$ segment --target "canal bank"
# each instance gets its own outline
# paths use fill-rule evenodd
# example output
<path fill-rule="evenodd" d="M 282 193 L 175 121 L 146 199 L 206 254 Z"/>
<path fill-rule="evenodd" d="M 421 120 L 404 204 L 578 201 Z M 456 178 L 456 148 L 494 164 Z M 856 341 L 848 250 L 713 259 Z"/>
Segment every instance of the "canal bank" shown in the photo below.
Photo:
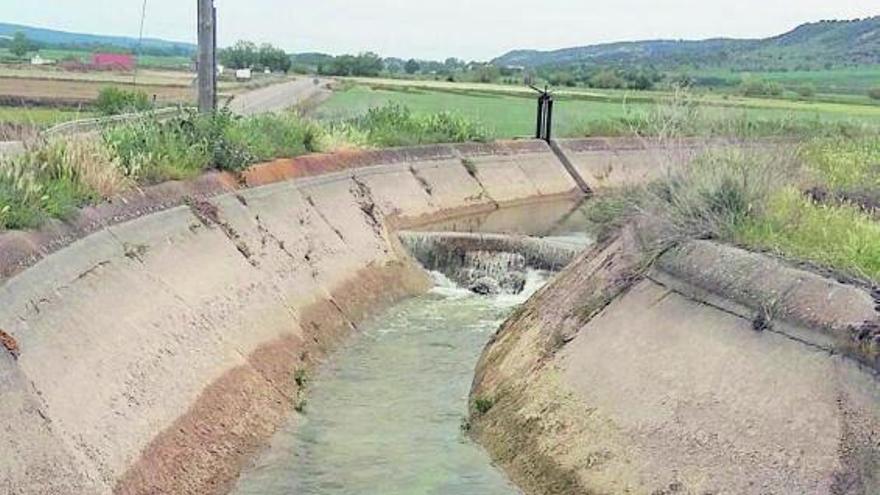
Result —
<path fill-rule="evenodd" d="M 12 232 L 0 235 L 0 325 L 5 349 L 0 352 L 0 450 L 16 454 L 0 457 L 0 486 L 13 493 L 195 493 L 228 493 L 241 470 L 290 414 L 298 392 L 297 376 L 315 368 L 371 315 L 431 287 L 429 276 L 408 256 L 393 233 L 396 229 L 494 211 L 505 206 L 580 195 L 574 182 L 543 142 L 519 142 L 418 148 L 309 157 L 255 168 L 236 181 L 217 173 L 189 183 L 165 184 L 113 202 L 86 209 L 65 224 L 52 224 L 37 232 Z"/>
<path fill-rule="evenodd" d="M 646 233 L 629 226 L 581 256 L 505 322 L 487 346 L 479 362 L 471 394 L 473 435 L 527 494 L 617 493 L 650 494 L 872 494 L 880 491 L 880 409 L 878 302 L 870 289 L 829 278 L 779 259 L 707 241 L 693 241 L 646 259 Z"/>

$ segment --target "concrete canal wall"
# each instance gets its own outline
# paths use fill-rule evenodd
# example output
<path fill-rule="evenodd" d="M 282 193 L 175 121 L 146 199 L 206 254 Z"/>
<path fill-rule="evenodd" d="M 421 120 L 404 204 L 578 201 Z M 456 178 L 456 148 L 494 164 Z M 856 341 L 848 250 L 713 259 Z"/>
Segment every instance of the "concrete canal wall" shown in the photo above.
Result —
<path fill-rule="evenodd" d="M 573 181 L 543 142 L 527 142 L 442 146 L 303 157 L 257 167 L 240 177 L 214 173 L 189 183 L 164 184 L 85 210 L 66 223 L 54 223 L 37 232 L 7 232 L 0 239 L 0 493 L 43 494 L 161 493 L 186 494 L 224 493 L 236 478 L 240 469 L 295 405 L 300 374 L 322 359 L 370 314 L 430 286 L 425 274 L 402 249 L 392 230 L 512 204 L 579 194 Z"/>

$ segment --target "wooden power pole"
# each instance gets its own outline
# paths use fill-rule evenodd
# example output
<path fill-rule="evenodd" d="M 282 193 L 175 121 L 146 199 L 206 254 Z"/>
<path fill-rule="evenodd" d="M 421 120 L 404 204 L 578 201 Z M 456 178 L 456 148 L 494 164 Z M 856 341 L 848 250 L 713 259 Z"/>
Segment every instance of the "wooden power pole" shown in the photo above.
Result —
<path fill-rule="evenodd" d="M 198 103 L 199 111 L 203 113 L 209 113 L 214 111 L 216 107 L 216 11 L 213 4 L 213 0 L 198 0 L 198 57 L 197 61 L 198 75 Z"/>

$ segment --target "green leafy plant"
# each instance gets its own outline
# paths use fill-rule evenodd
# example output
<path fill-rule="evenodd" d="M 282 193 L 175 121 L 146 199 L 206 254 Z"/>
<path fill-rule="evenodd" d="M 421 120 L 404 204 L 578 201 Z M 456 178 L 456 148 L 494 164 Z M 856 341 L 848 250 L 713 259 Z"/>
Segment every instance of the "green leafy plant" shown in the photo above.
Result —
<path fill-rule="evenodd" d="M 478 397 L 474 399 L 473 405 L 474 409 L 477 416 L 482 416 L 488 413 L 494 406 L 494 400 L 490 398 L 482 397 Z"/>
<path fill-rule="evenodd" d="M 147 94 L 139 90 L 127 90 L 112 86 L 108 86 L 101 90 L 95 102 L 95 106 L 99 113 L 106 115 L 116 115 L 126 113 L 145 111 L 151 109 L 152 105 Z"/>

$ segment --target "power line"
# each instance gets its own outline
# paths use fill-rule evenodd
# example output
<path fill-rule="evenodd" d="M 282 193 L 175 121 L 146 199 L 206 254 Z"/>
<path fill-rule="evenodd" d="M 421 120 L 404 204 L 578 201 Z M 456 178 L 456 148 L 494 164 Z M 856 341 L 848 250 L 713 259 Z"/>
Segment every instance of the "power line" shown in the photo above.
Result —
<path fill-rule="evenodd" d="M 135 53 L 135 62 L 133 80 L 133 85 L 137 86 L 137 77 L 139 65 L 139 58 L 141 54 L 142 45 L 144 32 L 145 20 L 147 5 L 147 0 L 143 0 L 142 6 L 138 41 Z"/>

